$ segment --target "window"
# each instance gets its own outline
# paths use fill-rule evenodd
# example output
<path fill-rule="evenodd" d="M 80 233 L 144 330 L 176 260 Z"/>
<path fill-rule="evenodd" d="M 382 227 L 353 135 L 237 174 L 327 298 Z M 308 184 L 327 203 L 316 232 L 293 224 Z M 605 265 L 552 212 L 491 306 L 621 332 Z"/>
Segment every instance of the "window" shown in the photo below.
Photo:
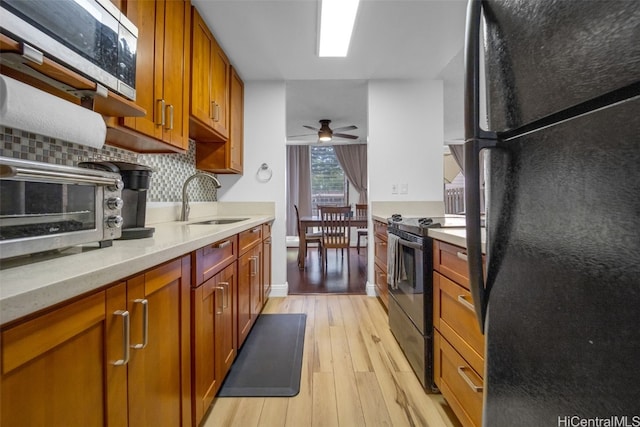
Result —
<path fill-rule="evenodd" d="M 333 146 L 324 145 L 310 146 L 311 166 L 311 185 L 312 215 L 319 215 L 318 205 L 336 205 L 341 206 L 348 205 L 348 183 L 343 170 L 339 163 L 334 151 Z"/>

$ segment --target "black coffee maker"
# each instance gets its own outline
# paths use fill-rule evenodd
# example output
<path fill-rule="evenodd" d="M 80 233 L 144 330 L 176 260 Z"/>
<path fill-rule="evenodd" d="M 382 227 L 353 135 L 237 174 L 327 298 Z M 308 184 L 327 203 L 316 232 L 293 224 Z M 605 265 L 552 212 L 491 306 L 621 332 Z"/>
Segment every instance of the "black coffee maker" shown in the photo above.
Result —
<path fill-rule="evenodd" d="M 122 233 L 120 240 L 125 240 L 151 237 L 156 229 L 149 227 L 145 227 L 147 190 L 149 189 L 152 169 L 146 166 L 132 163 L 113 161 L 101 161 L 99 162 L 82 162 L 77 166 L 93 169 L 103 170 L 118 173 L 121 175 L 124 185 L 122 193 L 123 206 L 121 212 L 123 218 Z"/>

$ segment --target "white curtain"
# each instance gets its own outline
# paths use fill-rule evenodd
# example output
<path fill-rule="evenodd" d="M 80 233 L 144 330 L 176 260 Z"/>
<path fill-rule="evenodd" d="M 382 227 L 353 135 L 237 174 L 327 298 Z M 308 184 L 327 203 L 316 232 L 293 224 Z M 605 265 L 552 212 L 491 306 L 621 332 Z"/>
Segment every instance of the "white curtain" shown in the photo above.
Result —
<path fill-rule="evenodd" d="M 287 145 L 287 152 L 287 219 L 286 230 L 288 236 L 297 236 L 297 221 L 294 204 L 298 206 L 299 212 L 301 216 L 306 216 L 311 215 L 311 192 L 310 161 L 309 146 L 305 145 Z"/>
<path fill-rule="evenodd" d="M 359 204 L 366 204 L 368 199 L 367 190 L 367 144 L 346 144 L 344 145 L 334 145 L 334 151 L 339 162 L 348 179 L 359 193 Z"/>

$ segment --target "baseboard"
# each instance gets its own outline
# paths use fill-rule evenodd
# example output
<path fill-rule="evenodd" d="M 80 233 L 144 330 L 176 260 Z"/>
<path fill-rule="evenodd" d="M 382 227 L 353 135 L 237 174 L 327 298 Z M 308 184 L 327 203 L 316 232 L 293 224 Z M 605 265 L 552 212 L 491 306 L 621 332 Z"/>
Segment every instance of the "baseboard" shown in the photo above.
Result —
<path fill-rule="evenodd" d="M 377 297 L 377 293 L 375 284 L 371 283 L 367 281 L 366 286 L 366 295 L 372 297 Z"/>
<path fill-rule="evenodd" d="M 272 284 L 271 289 L 269 296 L 270 297 L 284 297 L 288 296 L 288 283 L 283 283 L 285 284 Z"/>

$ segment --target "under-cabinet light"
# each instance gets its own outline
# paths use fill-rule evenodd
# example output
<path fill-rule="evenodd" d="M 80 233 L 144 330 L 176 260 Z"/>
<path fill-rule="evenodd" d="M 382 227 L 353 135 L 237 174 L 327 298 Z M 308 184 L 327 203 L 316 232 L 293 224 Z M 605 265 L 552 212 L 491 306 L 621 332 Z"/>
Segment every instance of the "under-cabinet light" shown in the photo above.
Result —
<path fill-rule="evenodd" d="M 358 8 L 359 0 L 321 0 L 319 55 L 321 57 L 346 57 L 348 50 Z"/>

